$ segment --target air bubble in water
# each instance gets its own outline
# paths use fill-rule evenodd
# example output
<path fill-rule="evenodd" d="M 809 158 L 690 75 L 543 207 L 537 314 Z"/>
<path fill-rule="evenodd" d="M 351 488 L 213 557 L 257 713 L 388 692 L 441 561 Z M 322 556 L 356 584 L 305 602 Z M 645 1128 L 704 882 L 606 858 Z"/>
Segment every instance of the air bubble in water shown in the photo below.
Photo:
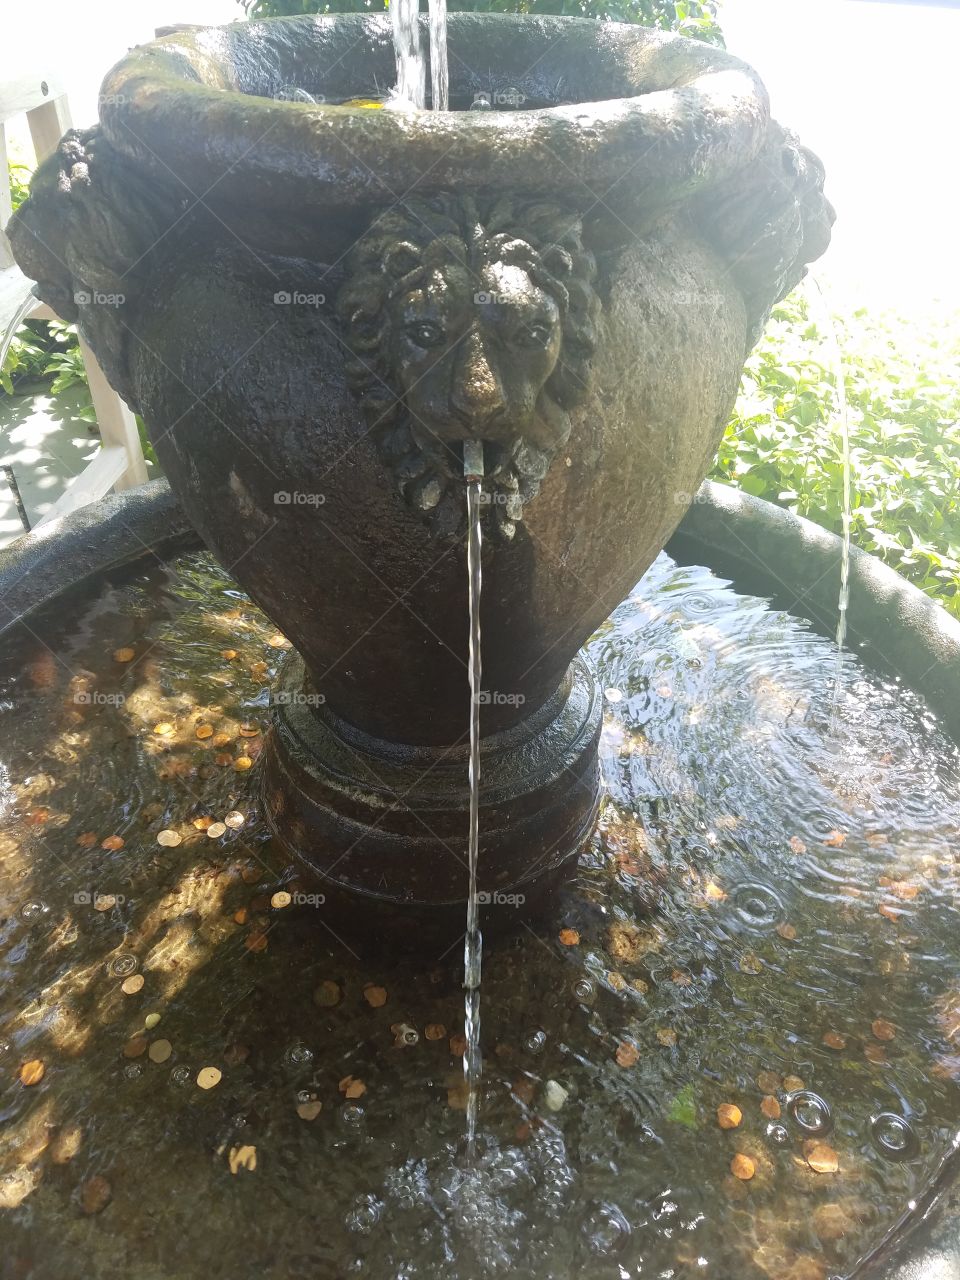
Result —
<path fill-rule="evenodd" d="M 30 901 L 23 905 L 20 912 L 22 918 L 27 921 L 32 921 L 37 919 L 46 913 L 49 909 L 46 904 L 41 901 Z"/>
<path fill-rule="evenodd" d="M 488 94 L 480 92 L 475 94 L 473 102 L 470 105 L 470 110 L 478 111 L 491 110 L 492 104 Z"/>
<path fill-rule="evenodd" d="M 363 1234 L 369 1234 L 379 1222 L 382 1215 L 382 1203 L 372 1194 L 360 1196 L 346 1217 L 346 1225 L 349 1230 Z"/>
<path fill-rule="evenodd" d="M 595 1000 L 596 994 L 596 989 L 592 981 L 587 978 L 581 978 L 574 983 L 572 989 L 574 995 L 577 1000 L 582 1003 L 591 1004 Z"/>
<path fill-rule="evenodd" d="M 604 1203 L 600 1205 L 586 1217 L 582 1225 L 582 1230 L 592 1251 L 601 1254 L 615 1253 L 622 1249 L 630 1235 L 630 1225 L 620 1209 L 616 1205 Z"/>
<path fill-rule="evenodd" d="M 355 1104 L 346 1104 L 341 1109 L 339 1113 L 340 1121 L 345 1128 L 350 1131 L 357 1131 L 361 1128 L 364 1118 L 364 1112 L 362 1107 Z"/>
<path fill-rule="evenodd" d="M 297 1095 L 297 1100 L 299 1104 L 306 1104 L 314 1100 L 314 1094 L 309 1090 L 300 1090 Z"/>
<path fill-rule="evenodd" d="M 790 1136 L 788 1131 L 785 1126 L 776 1123 L 772 1123 L 767 1126 L 766 1132 L 767 1136 L 772 1143 L 779 1147 L 784 1147 L 790 1144 Z"/>
<path fill-rule="evenodd" d="M 313 1060 L 313 1053 L 306 1045 L 301 1042 L 297 1042 L 287 1048 L 284 1054 L 284 1061 L 286 1065 L 293 1067 L 297 1067 L 309 1065 Z"/>
<path fill-rule="evenodd" d="M 143 1071 L 142 1064 L 134 1062 L 124 1065 L 123 1073 L 126 1079 L 135 1079 L 142 1075 Z"/>
<path fill-rule="evenodd" d="M 524 1047 L 527 1052 L 532 1053 L 538 1053 L 542 1051 L 546 1045 L 547 1041 L 547 1035 L 545 1031 L 541 1030 L 536 1030 L 527 1036 L 524 1041 Z"/>
<path fill-rule="evenodd" d="M 805 1134 L 820 1135 L 827 1133 L 832 1126 L 832 1116 L 828 1104 L 820 1097 L 811 1091 L 804 1090 L 792 1095 L 788 1102 L 789 1111 L 797 1125 Z"/>
<path fill-rule="evenodd" d="M 173 1068 L 170 1073 L 170 1080 L 172 1084 L 180 1087 L 184 1087 L 190 1084 L 192 1077 L 191 1068 L 184 1063 Z"/>
<path fill-rule="evenodd" d="M 112 975 L 120 977 L 125 977 L 134 973 L 138 967 L 138 960 L 132 953 L 122 953 L 114 958 L 110 963 L 109 968 Z"/>
<path fill-rule="evenodd" d="M 898 1114 L 884 1112 L 877 1115 L 871 1120 L 871 1132 L 875 1145 L 889 1160 L 902 1161 L 915 1157 L 919 1152 L 920 1146 L 919 1139 L 907 1120 Z"/>

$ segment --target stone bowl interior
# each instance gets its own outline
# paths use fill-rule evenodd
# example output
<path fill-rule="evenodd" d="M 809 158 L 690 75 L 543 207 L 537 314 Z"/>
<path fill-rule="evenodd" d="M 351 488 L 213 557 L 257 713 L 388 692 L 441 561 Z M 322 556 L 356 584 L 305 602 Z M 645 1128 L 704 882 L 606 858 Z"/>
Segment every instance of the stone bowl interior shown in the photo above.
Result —
<path fill-rule="evenodd" d="M 240 197 L 249 204 L 278 198 L 269 180 L 284 174 L 283 202 L 343 208 L 365 199 L 395 199 L 415 182 L 419 191 L 504 188 L 566 194 L 578 182 L 595 187 L 635 224 L 696 189 L 730 175 L 761 151 L 768 127 L 768 102 L 762 83 L 749 67 L 724 51 L 640 27 L 572 19 L 457 13 L 448 18 L 450 93 L 454 108 L 468 106 L 476 94 L 514 92 L 532 109 L 406 113 L 341 105 L 345 100 L 390 90 L 395 74 L 390 24 L 386 15 L 310 16 L 179 32 L 130 53 L 105 79 L 100 100 L 103 131 L 110 144 L 160 176 L 172 172 L 216 207 Z"/>

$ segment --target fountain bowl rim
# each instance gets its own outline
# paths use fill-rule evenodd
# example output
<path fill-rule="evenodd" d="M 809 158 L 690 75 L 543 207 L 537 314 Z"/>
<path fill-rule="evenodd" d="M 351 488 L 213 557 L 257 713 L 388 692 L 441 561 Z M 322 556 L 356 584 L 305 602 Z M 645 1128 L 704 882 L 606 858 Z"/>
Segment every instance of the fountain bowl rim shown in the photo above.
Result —
<path fill-rule="evenodd" d="M 326 56 L 333 85 L 363 65 L 383 66 L 391 34 L 386 14 L 307 15 L 178 30 L 131 51 L 105 76 L 99 100 L 103 136 L 114 150 L 160 182 L 182 185 L 216 208 L 263 203 L 347 209 L 363 203 L 393 203 L 402 192 L 499 191 L 568 197 L 577 183 L 639 224 L 695 192 L 724 181 L 760 159 L 772 125 L 766 91 L 754 70 L 726 51 L 683 36 L 634 25 L 565 17 L 533 18 L 524 15 L 456 13 L 449 15 L 450 48 L 476 48 L 477 63 L 492 64 L 486 48 L 527 67 L 529 83 L 545 84 L 556 73 L 578 89 L 572 101 L 525 111 L 398 111 L 290 100 L 278 94 Z M 459 72 L 465 84 L 479 83 L 480 72 Z M 508 61 L 505 79 L 523 80 Z M 591 64 L 587 72 L 575 72 L 578 61 Z"/>

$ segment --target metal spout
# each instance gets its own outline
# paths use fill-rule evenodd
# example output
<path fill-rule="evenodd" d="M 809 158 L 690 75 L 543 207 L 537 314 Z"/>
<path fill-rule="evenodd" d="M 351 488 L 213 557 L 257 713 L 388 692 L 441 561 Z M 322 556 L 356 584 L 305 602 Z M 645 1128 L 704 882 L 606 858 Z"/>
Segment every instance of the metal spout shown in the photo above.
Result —
<path fill-rule="evenodd" d="M 484 468 L 483 445 L 481 441 L 473 440 L 464 440 L 463 445 L 463 465 L 464 479 L 469 482 L 481 480 L 484 476 Z"/>

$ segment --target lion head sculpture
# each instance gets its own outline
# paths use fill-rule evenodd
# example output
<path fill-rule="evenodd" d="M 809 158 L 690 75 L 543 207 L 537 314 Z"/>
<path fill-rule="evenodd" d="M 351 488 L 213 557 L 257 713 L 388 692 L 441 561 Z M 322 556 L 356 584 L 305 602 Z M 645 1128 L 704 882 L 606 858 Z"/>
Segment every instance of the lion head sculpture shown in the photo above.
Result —
<path fill-rule="evenodd" d="M 384 460 L 413 508 L 431 512 L 463 473 L 463 441 L 476 440 L 483 443 L 487 496 L 498 533 L 509 539 L 571 429 L 568 411 L 585 394 L 588 365 L 597 343 L 596 263 L 583 243 L 580 216 L 554 204 L 501 197 L 485 201 L 443 193 L 432 200 L 410 202 L 377 218 L 351 252 L 338 302 L 348 378 Z"/>
<path fill-rule="evenodd" d="M 253 257 L 282 265 L 332 262 L 340 327 L 347 378 L 382 458 L 412 508 L 432 513 L 436 527 L 460 530 L 464 440 L 482 442 L 490 524 L 508 539 L 572 430 L 571 410 L 586 397 L 592 360 L 600 343 L 601 311 L 619 243 L 642 236 L 625 222 L 597 237 L 595 212 L 580 213 L 561 202 L 523 195 L 473 196 L 441 191 L 427 198 L 407 200 L 375 218 L 348 251 L 326 246 L 318 258 L 318 224 L 314 218 L 254 221 L 248 233 Z M 113 384 L 133 408 L 139 409 L 137 316 L 165 264 L 214 245 L 230 225 L 168 176 L 131 161 L 98 128 L 68 133 L 32 179 L 31 194 L 6 228 L 14 254 L 42 298 L 63 318 L 78 322 Z M 789 291 L 828 244 L 834 212 L 823 194 L 823 166 L 787 131 L 770 121 L 763 149 L 733 175 L 698 187 L 682 198 L 665 186 L 660 216 L 691 231 L 713 249 L 742 298 L 746 323 L 744 356 L 757 339 L 774 302 Z M 125 307 L 88 305 L 96 292 L 124 295 Z M 602 273 L 587 243 L 603 244 Z"/>

